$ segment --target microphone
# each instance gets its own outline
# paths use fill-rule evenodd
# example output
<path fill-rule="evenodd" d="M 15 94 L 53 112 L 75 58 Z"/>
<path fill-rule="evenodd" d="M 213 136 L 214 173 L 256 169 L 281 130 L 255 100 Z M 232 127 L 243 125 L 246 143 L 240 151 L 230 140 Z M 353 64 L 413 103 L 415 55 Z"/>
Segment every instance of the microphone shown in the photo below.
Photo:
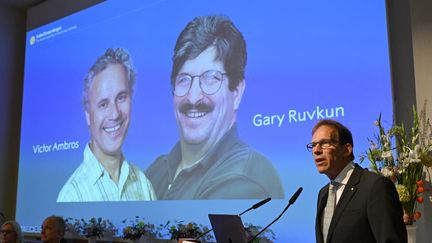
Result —
<path fill-rule="evenodd" d="M 247 209 L 238 215 L 240 216 L 249 211 L 253 209 L 256 209 L 267 203 L 271 200 L 271 197 L 264 199 L 259 202 L 255 204 L 251 207 Z M 202 237 L 211 232 L 212 231 L 214 230 L 212 229 L 210 229 L 208 230 L 197 237 L 194 239 L 197 240 Z"/>
<path fill-rule="evenodd" d="M 288 204 L 279 216 L 268 225 L 265 227 L 260 231 L 251 239 L 247 242 L 249 243 L 256 239 L 257 237 L 267 229 L 281 217 L 287 210 L 292 204 L 294 204 L 297 199 L 301 193 L 303 189 L 301 186 L 292 196 L 289 200 L 289 202 Z"/>
<path fill-rule="evenodd" d="M 245 213 L 253 209 L 256 209 L 260 207 L 265 204 L 271 200 L 271 197 L 264 199 L 257 203 L 253 205 L 253 206 L 239 214 L 239 216 L 243 215 Z"/>
<path fill-rule="evenodd" d="M 294 204 L 294 203 L 297 199 L 301 193 L 303 189 L 301 186 L 293 195 L 290 199 L 289 201 L 289 205 L 286 207 L 288 207 L 293 204 Z"/>

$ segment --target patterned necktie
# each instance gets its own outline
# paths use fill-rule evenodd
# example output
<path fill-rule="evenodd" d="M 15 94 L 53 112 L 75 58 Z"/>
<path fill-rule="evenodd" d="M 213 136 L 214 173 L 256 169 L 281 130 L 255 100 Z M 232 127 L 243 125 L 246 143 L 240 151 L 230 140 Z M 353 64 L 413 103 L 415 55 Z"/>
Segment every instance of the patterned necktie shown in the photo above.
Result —
<path fill-rule="evenodd" d="M 332 181 L 329 186 L 329 192 L 327 200 L 327 203 L 324 211 L 323 224 L 323 236 L 324 242 L 327 242 L 327 237 L 329 228 L 336 204 L 336 194 L 338 183 L 333 181 Z"/>

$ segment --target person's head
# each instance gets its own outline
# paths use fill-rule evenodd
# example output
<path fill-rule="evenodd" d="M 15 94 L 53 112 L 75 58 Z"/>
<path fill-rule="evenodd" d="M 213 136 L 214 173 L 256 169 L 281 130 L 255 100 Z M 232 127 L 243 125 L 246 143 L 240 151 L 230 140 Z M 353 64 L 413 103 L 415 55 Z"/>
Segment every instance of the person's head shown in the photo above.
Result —
<path fill-rule="evenodd" d="M 307 145 L 308 149 L 312 152 L 316 166 L 319 172 L 328 176 L 332 180 L 337 176 L 350 161 L 354 160 L 353 147 L 354 145 L 352 135 L 349 129 L 340 123 L 336 121 L 328 119 L 324 119 L 319 121 L 313 128 L 312 133 L 312 139 L 311 143 Z"/>
<path fill-rule="evenodd" d="M 19 224 L 17 222 L 13 221 L 7 221 L 2 224 L 2 225 L 0 229 L 0 242 L 3 243 L 24 243 L 24 240 L 21 228 Z"/>
<path fill-rule="evenodd" d="M 230 129 L 235 122 L 238 108 L 245 88 L 244 71 L 247 57 L 245 41 L 241 32 L 236 28 L 231 20 L 223 16 L 204 16 L 195 18 L 187 24 L 179 36 L 175 46 L 173 58 L 173 66 L 171 76 L 171 83 L 173 90 L 175 114 L 181 137 L 183 142 L 194 145 L 200 145 L 204 144 L 213 145 Z"/>
<path fill-rule="evenodd" d="M 121 152 L 121 148 L 128 131 L 130 121 L 131 105 L 131 101 L 134 85 L 136 78 L 136 73 L 133 67 L 132 61 L 127 51 L 121 48 L 113 49 L 109 48 L 102 56 L 98 58 L 87 74 L 84 80 L 83 99 L 86 121 L 90 131 L 91 137 L 91 141 L 90 145 L 95 156 L 118 156 Z"/>
<path fill-rule="evenodd" d="M 63 218 L 58 216 L 50 216 L 43 221 L 41 233 L 41 238 L 42 242 L 47 243 L 56 243 L 61 242 L 64 236 L 65 232 L 65 222 Z"/>

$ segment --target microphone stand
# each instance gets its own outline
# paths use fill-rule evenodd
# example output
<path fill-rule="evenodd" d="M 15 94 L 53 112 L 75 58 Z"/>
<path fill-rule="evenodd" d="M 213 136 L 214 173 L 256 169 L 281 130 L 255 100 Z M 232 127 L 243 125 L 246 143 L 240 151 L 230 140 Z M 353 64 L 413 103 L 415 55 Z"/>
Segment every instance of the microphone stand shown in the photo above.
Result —
<path fill-rule="evenodd" d="M 268 225 L 265 227 L 260 231 L 251 239 L 247 242 L 250 243 L 254 241 L 252 240 L 254 240 L 262 233 L 267 229 L 281 217 L 289 207 L 292 204 L 288 204 L 287 206 L 279 216 Z"/>
<path fill-rule="evenodd" d="M 280 215 L 269 224 L 260 231 L 251 239 L 246 243 L 250 243 L 254 240 L 262 233 L 267 229 L 274 223 L 278 220 L 280 219 L 280 218 L 294 202 L 295 202 L 302 191 L 303 189 L 301 186 L 294 194 L 291 198 L 290 197 L 289 203 L 285 208 Z"/>

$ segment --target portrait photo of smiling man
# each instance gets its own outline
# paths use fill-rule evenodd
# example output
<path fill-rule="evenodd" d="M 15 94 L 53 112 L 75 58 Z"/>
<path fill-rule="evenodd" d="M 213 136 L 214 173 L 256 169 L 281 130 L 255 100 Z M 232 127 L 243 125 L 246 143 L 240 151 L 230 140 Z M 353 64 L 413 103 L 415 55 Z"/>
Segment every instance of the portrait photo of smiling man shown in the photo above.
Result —
<path fill-rule="evenodd" d="M 247 58 L 246 44 L 242 34 L 228 17 L 216 15 L 197 17 L 187 24 L 178 37 L 174 50 L 171 80 L 175 117 L 177 124 L 180 140 L 168 154 L 160 156 L 151 164 L 146 173 L 153 185 L 158 199 L 172 200 L 181 199 L 253 199 L 270 197 L 277 198 L 284 198 L 284 192 L 277 172 L 270 161 L 263 155 L 253 149 L 239 138 L 236 121 L 238 111 L 246 85 L 244 72 Z"/>
<path fill-rule="evenodd" d="M 151 183 L 140 169 L 126 161 L 122 148 L 130 124 L 133 88 L 136 80 L 136 74 L 130 56 L 124 48 L 109 49 L 92 65 L 84 80 L 83 101 L 86 121 L 90 134 L 90 141 L 84 149 L 84 158 L 82 162 L 65 184 L 58 195 L 57 202 L 119 201 L 156 200 Z"/>

